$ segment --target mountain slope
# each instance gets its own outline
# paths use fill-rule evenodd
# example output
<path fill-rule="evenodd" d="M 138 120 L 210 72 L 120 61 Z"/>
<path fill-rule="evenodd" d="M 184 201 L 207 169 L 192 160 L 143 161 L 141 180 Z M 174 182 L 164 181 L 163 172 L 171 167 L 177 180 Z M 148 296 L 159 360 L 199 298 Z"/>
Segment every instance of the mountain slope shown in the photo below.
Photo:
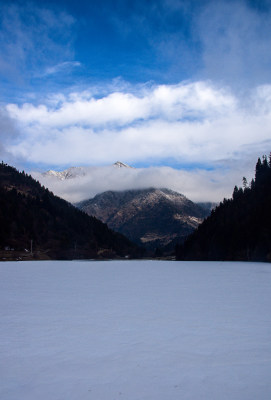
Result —
<path fill-rule="evenodd" d="M 235 187 L 232 199 L 224 200 L 198 228 L 187 240 L 184 244 L 178 247 L 176 253 L 177 258 L 181 260 L 234 260 L 271 261 L 271 155 L 268 161 L 266 157 L 257 161 L 255 177 L 248 188 L 245 177 L 244 180 L 244 189 Z"/>
<path fill-rule="evenodd" d="M 143 244 L 149 248 L 153 248 L 167 245 L 174 240 L 183 238 L 193 231 L 208 213 L 181 194 L 167 189 L 158 189 L 150 188 L 152 189 L 130 190 L 118 192 L 114 191 L 109 191 L 95 196 L 94 198 L 78 203 L 77 206 L 88 214 L 96 217 L 107 223 L 110 228 L 122 233 L 132 240 L 139 244 Z"/>
<path fill-rule="evenodd" d="M 91 258 L 105 255 L 111 257 L 129 255 L 137 251 L 136 246 L 123 236 L 110 230 L 106 225 L 94 218 L 87 215 L 43 187 L 30 176 L 19 172 L 14 168 L 2 163 L 0 167 L 0 250 L 3 259 L 3 254 L 13 248 L 15 252 L 26 255 L 29 251 L 32 242 L 35 256 L 41 258 Z"/>

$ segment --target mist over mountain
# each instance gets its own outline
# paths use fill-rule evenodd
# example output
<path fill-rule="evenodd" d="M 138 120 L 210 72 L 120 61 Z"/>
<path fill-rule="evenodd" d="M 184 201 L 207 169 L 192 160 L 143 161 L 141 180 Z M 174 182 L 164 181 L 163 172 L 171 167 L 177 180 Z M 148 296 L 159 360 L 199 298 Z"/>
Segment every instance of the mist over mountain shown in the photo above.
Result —
<path fill-rule="evenodd" d="M 216 172 L 211 170 L 200 171 L 196 168 L 189 171 L 165 166 L 139 167 L 135 168 L 122 162 L 118 161 L 110 165 L 86 166 L 71 167 L 61 171 L 55 170 L 50 170 L 43 172 L 31 171 L 31 175 L 54 193 L 72 203 L 78 202 L 92 198 L 96 195 L 108 191 L 118 191 L 147 189 L 152 187 L 159 188 L 167 188 L 179 193 L 183 194 L 194 202 L 219 202 L 224 195 L 230 195 L 236 180 L 234 176 L 226 176 L 223 182 L 216 177 Z"/>

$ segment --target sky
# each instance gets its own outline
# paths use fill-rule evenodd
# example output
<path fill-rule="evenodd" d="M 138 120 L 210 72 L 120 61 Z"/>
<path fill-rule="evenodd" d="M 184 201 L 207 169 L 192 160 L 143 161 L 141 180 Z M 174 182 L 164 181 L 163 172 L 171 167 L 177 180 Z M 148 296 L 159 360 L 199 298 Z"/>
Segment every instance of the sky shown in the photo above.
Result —
<path fill-rule="evenodd" d="M 242 176 L 252 179 L 257 158 L 271 152 L 271 0 L 265 0 L 144 0 L 132 1 L 124 0 L 84 1 L 80 0 L 8 1 L 2 0 L 0 7 L 0 159 L 28 172 L 52 169 L 61 170 L 73 166 L 107 166 L 119 160 L 139 169 L 143 187 L 147 181 L 153 186 L 161 179 L 161 185 L 173 188 L 197 200 L 219 201 L 231 195 L 234 184 L 241 185 Z M 97 193 L 108 188 L 129 189 L 140 186 L 139 178 L 130 177 L 125 184 L 105 174 L 85 183 L 94 187 Z"/>

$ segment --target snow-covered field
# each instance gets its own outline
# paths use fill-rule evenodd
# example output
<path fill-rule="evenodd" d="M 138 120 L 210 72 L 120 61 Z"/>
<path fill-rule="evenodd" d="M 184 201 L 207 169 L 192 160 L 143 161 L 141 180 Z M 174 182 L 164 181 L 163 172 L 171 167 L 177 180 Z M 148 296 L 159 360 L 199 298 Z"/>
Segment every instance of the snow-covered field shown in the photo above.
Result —
<path fill-rule="evenodd" d="M 271 400 L 271 265 L 261 263 L 130 261 L 90 262 L 84 261 L 64 262 L 9 262 L 0 264 L 0 399 L 7 400 L 199 400 Z"/>

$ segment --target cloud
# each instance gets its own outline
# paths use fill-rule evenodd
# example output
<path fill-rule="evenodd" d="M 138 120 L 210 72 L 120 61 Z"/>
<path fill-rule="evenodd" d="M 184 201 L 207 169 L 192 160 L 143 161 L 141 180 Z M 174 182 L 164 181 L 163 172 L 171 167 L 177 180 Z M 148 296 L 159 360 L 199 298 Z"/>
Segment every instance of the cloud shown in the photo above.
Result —
<path fill-rule="evenodd" d="M 251 85 L 257 85 L 270 82 L 271 74 L 271 55 L 270 51 L 271 43 L 271 15 L 270 2 L 236 1 L 220 1 L 218 2 L 208 2 L 195 19 L 195 26 L 197 34 L 201 44 L 202 52 L 202 58 L 205 77 L 210 77 L 214 80 L 222 80 L 239 87 Z M 265 4 L 265 7 L 257 7 L 259 3 Z"/>
<path fill-rule="evenodd" d="M 270 130 L 271 122 L 271 85 L 263 85 L 246 92 L 246 96 L 240 97 L 229 90 L 215 85 L 209 81 L 201 82 L 182 82 L 176 85 L 153 85 L 124 90 L 114 91 L 99 97 L 93 94 L 93 90 L 51 96 L 42 104 L 37 105 L 29 103 L 21 105 L 9 104 L 6 108 L 10 118 L 16 121 L 21 133 L 19 140 L 9 142 L 7 148 L 14 158 L 18 157 L 36 165 L 53 166 L 107 165 L 119 160 L 135 165 L 139 164 L 151 167 L 158 164 L 179 165 L 183 169 L 179 172 L 173 169 L 152 169 L 136 170 L 116 179 L 105 168 L 102 173 L 94 172 L 87 178 L 82 178 L 75 197 L 81 199 L 84 193 L 94 194 L 104 190 L 125 188 L 154 186 L 158 183 L 184 193 L 194 199 L 218 200 L 225 196 L 229 196 L 234 185 L 245 175 L 251 180 L 257 156 L 270 152 L 271 144 Z M 55 185 L 55 192 L 67 196 L 74 201 L 72 193 L 72 181 Z"/>
<path fill-rule="evenodd" d="M 45 76 L 52 75 L 60 73 L 67 72 L 71 71 L 73 68 L 80 67 L 81 65 L 81 63 L 77 61 L 66 61 L 56 65 L 46 68 L 43 74 L 41 74 L 41 76 Z"/>
<path fill-rule="evenodd" d="M 160 85 L 142 89 L 138 93 L 114 92 L 99 98 L 94 97 L 86 92 L 59 96 L 56 103 L 50 99 L 48 103 L 37 105 L 27 103 L 20 106 L 10 103 L 6 108 L 11 118 L 15 119 L 24 135 L 20 142 L 9 147 L 9 151 L 32 162 L 50 165 L 98 165 L 107 164 L 119 159 L 134 163 L 150 159 L 149 163 L 170 158 L 186 164 L 203 164 L 207 166 L 220 160 L 234 158 L 243 152 L 245 148 L 259 146 L 263 149 L 270 143 L 270 127 L 271 117 L 270 86 L 265 85 L 249 92 L 245 98 L 240 98 L 224 88 L 216 87 L 209 82 L 194 82 L 175 85 Z"/>
<path fill-rule="evenodd" d="M 62 11 L 56 11 L 43 7 L 39 7 L 29 1 L 21 5 L 20 3 L 6 4 L 1 7 L 0 20 L 0 41 L 1 53 L 0 70 L 2 77 L 9 81 L 25 82 L 34 76 L 46 65 L 52 67 L 64 59 L 71 59 L 73 55 L 71 29 L 75 22 L 74 18 L 68 14 Z"/>
<path fill-rule="evenodd" d="M 210 171 L 196 169 L 192 171 L 179 170 L 169 167 L 154 167 L 133 169 L 119 168 L 114 168 L 113 166 L 84 168 L 85 175 L 74 178 L 64 180 L 60 180 L 52 176 L 48 176 L 35 172 L 31 172 L 34 177 L 56 194 L 73 203 L 87 199 L 92 198 L 97 194 L 110 190 L 121 190 L 140 189 L 153 187 L 164 188 L 168 188 L 183 194 L 193 201 L 222 201 L 224 197 L 231 197 L 232 192 L 235 184 L 241 184 L 241 179 L 248 170 L 247 166 L 238 164 L 234 169 L 230 169 L 224 170 L 220 168 Z"/>
<path fill-rule="evenodd" d="M 179 182 L 195 197 L 188 183 L 192 181 L 198 194 L 209 193 L 214 197 L 247 170 L 252 178 L 256 157 L 270 152 L 271 100 L 271 52 L 271 10 L 269 1 L 258 2 L 247 0 L 212 1 L 158 0 L 131 2 L 109 0 L 103 3 L 93 2 L 90 8 L 86 4 L 72 9 L 77 19 L 61 9 L 60 5 L 38 6 L 32 2 L 5 2 L 0 12 L 0 45 L 1 49 L 0 70 L 3 86 L 3 97 L 12 86 L 8 96 L 16 100 L 6 100 L 0 115 L 1 140 L 0 150 L 5 159 L 19 160 L 41 168 L 63 168 L 72 165 L 107 165 L 119 159 L 136 166 L 177 165 L 182 169 L 182 179 L 175 170 L 149 169 L 133 174 L 126 186 L 159 182 L 160 175 L 163 182 L 174 185 L 174 179 Z M 111 187 L 110 176 L 100 175 L 95 182 L 87 182 L 99 191 L 103 187 Z M 31 91 L 18 98 L 17 86 L 24 86 L 25 82 L 32 86 Z M 130 83 L 121 77 L 122 73 L 131 77 Z M 74 47 L 77 43 L 76 53 L 79 61 L 74 61 Z M 112 79 L 109 84 L 104 82 L 107 78 Z M 92 79 L 92 87 L 87 84 Z"/>
<path fill-rule="evenodd" d="M 140 62 L 134 61 L 145 79 L 155 79 L 161 82 L 175 82 L 182 79 L 209 79 L 226 82 L 240 88 L 258 85 L 270 81 L 271 75 L 270 69 L 271 59 L 270 47 L 271 43 L 271 4 L 269 0 L 264 1 L 242 0 L 209 0 L 199 1 L 177 0 L 151 0 L 147 1 L 137 1 L 133 7 L 124 6 L 125 2 L 120 1 L 110 15 L 114 25 L 120 36 L 141 49 L 137 52 Z M 144 62 L 144 58 L 148 57 L 148 63 Z M 141 46 L 137 46 L 139 41 Z"/>
<path fill-rule="evenodd" d="M 7 148 L 10 144 L 14 143 L 18 138 L 20 134 L 15 122 L 9 116 L 5 109 L 1 108 L 0 109 L 0 156 L 1 160 L 5 160 L 7 162 L 11 162 L 18 158 L 14 158 Z"/>
<path fill-rule="evenodd" d="M 113 125 L 120 127 L 143 120 L 158 118 L 174 121 L 190 118 L 205 118 L 224 113 L 235 106 L 235 99 L 231 94 L 224 90 L 213 87 L 211 83 L 203 82 L 195 82 L 193 83 L 182 83 L 175 85 L 160 85 L 145 89 L 141 93 L 135 94 L 127 92 L 113 92 L 101 98 L 97 98 L 93 97 L 91 91 L 89 94 L 85 91 L 82 95 L 79 93 L 73 93 L 67 98 L 61 98 L 57 108 L 51 107 L 44 104 L 37 106 L 27 103 L 21 106 L 14 104 L 8 104 L 7 109 L 11 115 L 23 124 L 36 124 L 42 126 L 64 127 L 79 124 L 97 128 Z"/>

